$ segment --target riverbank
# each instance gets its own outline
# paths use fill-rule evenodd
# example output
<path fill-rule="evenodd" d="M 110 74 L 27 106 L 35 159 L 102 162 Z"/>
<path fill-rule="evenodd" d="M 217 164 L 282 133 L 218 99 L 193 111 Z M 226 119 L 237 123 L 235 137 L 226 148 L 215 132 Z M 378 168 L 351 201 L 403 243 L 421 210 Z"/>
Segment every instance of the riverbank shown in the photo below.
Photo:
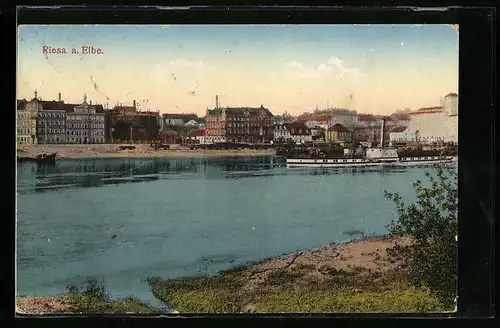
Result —
<path fill-rule="evenodd" d="M 137 148 L 133 150 L 120 150 L 118 144 L 95 144 L 91 145 L 85 144 L 72 145 L 66 144 L 62 145 L 56 144 L 49 144 L 45 145 L 24 145 L 18 146 L 17 153 L 17 157 L 33 157 L 42 153 L 58 153 L 58 158 L 77 159 L 110 158 L 133 158 L 156 157 L 183 158 L 187 157 L 194 158 L 216 157 L 220 156 L 231 157 L 266 156 L 271 156 L 276 154 L 275 150 L 253 150 L 249 149 L 235 150 L 193 150 L 180 148 L 175 148 L 167 150 L 155 150 L 148 144 L 133 144 Z"/>
<path fill-rule="evenodd" d="M 387 251 L 397 245 L 407 245 L 412 242 L 407 238 L 380 236 L 360 239 L 341 244 L 331 244 L 318 248 L 286 255 L 231 269 L 211 277 L 194 277 L 165 280 L 155 277 L 147 278 L 148 283 L 155 297 L 168 304 L 181 313 L 215 313 L 256 312 L 260 313 L 329 312 L 448 312 L 452 310 L 445 307 L 423 287 L 417 288 L 410 285 L 404 269 L 398 261 L 390 258 Z M 17 298 L 16 303 L 20 313 L 69 313 L 71 300 L 67 295 L 56 297 L 37 297 Z M 136 300 L 125 309 L 146 313 L 155 312 L 150 308 Z M 111 312 L 119 312 L 124 309 L 119 301 L 104 307 Z M 72 313 L 80 310 L 73 306 Z"/>
<path fill-rule="evenodd" d="M 410 284 L 405 270 L 399 262 L 388 256 L 388 249 L 398 245 L 407 245 L 412 242 L 407 238 L 398 238 L 384 236 L 366 238 L 342 244 L 332 244 L 319 248 L 270 259 L 251 265 L 233 269 L 212 277 L 195 277 L 167 280 L 155 277 L 150 278 L 148 282 L 155 297 L 169 304 L 181 313 L 322 313 L 383 312 L 387 313 L 448 312 L 453 310 L 445 307 L 424 287 L 415 287 Z"/>
<path fill-rule="evenodd" d="M 130 314 L 141 313 L 161 313 L 162 311 L 153 307 L 147 303 L 132 297 L 129 297 L 117 300 L 112 300 L 98 294 L 94 294 L 86 292 L 80 292 L 76 294 L 68 294 L 58 296 L 34 297 L 22 297 L 16 299 L 16 313 L 21 315 L 66 314 L 106 313 Z"/>

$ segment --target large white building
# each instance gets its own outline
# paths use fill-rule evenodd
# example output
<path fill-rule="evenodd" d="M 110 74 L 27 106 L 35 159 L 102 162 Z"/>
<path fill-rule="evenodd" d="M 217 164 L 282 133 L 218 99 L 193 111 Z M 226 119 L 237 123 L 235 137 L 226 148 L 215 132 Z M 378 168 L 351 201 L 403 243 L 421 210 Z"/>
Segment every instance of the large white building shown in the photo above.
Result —
<path fill-rule="evenodd" d="M 332 118 L 330 126 L 332 126 L 336 124 L 342 124 L 344 127 L 351 128 L 358 126 L 358 114 L 356 111 L 347 109 L 336 108 L 331 111 L 332 115 Z"/>
<path fill-rule="evenodd" d="M 450 142 L 458 142 L 458 97 L 456 93 L 450 93 L 444 97 L 441 106 L 422 108 L 414 112 L 410 113 L 410 121 L 408 127 L 403 131 L 390 133 L 390 142 L 404 141 L 421 142 L 426 143 L 439 141 Z"/>

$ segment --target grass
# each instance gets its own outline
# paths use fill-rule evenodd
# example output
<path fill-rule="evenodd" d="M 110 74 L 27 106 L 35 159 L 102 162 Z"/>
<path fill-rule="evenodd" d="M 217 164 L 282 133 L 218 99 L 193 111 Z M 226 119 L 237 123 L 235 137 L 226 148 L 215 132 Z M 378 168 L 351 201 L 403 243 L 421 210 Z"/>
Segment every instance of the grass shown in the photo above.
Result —
<path fill-rule="evenodd" d="M 264 283 L 252 291 L 242 289 L 246 278 L 243 267 L 212 277 L 196 277 L 167 280 L 163 280 L 157 277 L 146 279 L 155 297 L 171 305 L 181 313 L 227 313 L 244 312 L 277 313 L 349 312 L 383 312 L 388 313 L 441 312 L 450 310 L 433 297 L 427 287 L 417 287 L 410 284 L 403 270 L 395 270 L 382 274 L 358 268 L 350 270 L 327 270 L 328 277 L 326 281 L 317 281 L 306 277 L 305 273 L 313 268 L 304 266 L 292 270 L 275 271 L 268 275 Z"/>
<path fill-rule="evenodd" d="M 388 290 L 376 292 L 372 291 L 354 290 L 346 288 L 327 290 L 315 290 L 298 286 L 293 288 L 283 290 L 275 294 L 266 294 L 255 305 L 259 310 L 258 312 L 271 313 L 275 312 L 296 313 L 338 312 L 342 313 L 361 312 L 392 312 L 396 313 L 407 312 L 439 312 L 445 310 L 435 298 L 430 297 L 428 289 L 405 286 L 397 287 L 393 287 Z"/>
<path fill-rule="evenodd" d="M 66 296 L 69 302 L 71 312 L 92 313 L 157 313 L 164 312 L 163 310 L 152 306 L 148 303 L 144 302 L 133 296 L 128 296 L 120 299 L 114 300 L 106 293 L 103 283 L 96 280 L 91 279 L 88 280 L 81 286 L 72 285 L 68 286 Z"/>
<path fill-rule="evenodd" d="M 154 296 L 161 300 L 169 300 L 167 303 L 171 305 L 175 310 L 184 313 L 230 313 L 239 312 L 239 305 L 242 301 L 241 296 L 238 292 L 241 287 L 241 283 L 235 279 L 235 275 L 230 273 L 226 273 L 216 277 L 192 277 L 170 280 L 162 280 L 158 277 L 148 278 L 147 281 L 150 286 Z"/>

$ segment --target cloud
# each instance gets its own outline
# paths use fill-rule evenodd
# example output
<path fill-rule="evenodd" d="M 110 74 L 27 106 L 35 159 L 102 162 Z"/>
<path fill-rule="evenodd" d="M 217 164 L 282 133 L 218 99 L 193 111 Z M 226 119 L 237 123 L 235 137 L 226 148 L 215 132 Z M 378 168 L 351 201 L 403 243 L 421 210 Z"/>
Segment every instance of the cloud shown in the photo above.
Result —
<path fill-rule="evenodd" d="M 170 61 L 169 64 L 170 66 L 182 68 L 201 68 L 206 66 L 206 64 L 202 61 L 191 61 L 184 59 L 178 59 L 176 60 Z"/>
<path fill-rule="evenodd" d="M 303 65 L 299 62 L 294 60 L 287 63 L 287 65 L 291 67 L 295 67 L 303 70 L 305 69 Z"/>
<path fill-rule="evenodd" d="M 301 63 L 295 60 L 290 61 L 286 63 L 286 67 L 293 69 L 297 73 L 299 77 L 310 78 L 320 78 L 329 75 L 334 75 L 342 79 L 347 76 L 357 76 L 361 75 L 361 71 L 356 68 L 346 68 L 342 60 L 337 57 L 330 57 L 326 63 L 320 63 L 315 67 L 307 68 Z"/>

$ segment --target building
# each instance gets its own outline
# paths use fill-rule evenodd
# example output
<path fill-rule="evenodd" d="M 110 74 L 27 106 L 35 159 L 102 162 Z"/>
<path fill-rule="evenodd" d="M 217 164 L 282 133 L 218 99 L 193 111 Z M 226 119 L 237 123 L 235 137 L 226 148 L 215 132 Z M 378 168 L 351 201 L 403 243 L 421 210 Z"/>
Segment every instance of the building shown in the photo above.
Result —
<path fill-rule="evenodd" d="M 107 111 L 107 113 L 109 124 L 109 136 L 112 142 L 154 141 L 153 140 L 161 139 L 159 134 L 163 120 L 158 111 L 137 111 L 136 101 L 134 100 L 132 106 L 117 105 Z"/>
<path fill-rule="evenodd" d="M 297 119 L 291 115 L 286 112 L 284 114 L 280 115 L 275 115 L 274 118 L 274 122 L 276 125 L 280 125 L 284 123 L 290 123 L 296 121 Z"/>
<path fill-rule="evenodd" d="M 389 140 L 391 143 L 400 142 L 405 142 L 410 139 L 412 138 L 408 136 L 408 131 L 407 127 L 395 127 L 390 131 L 389 136 Z"/>
<path fill-rule="evenodd" d="M 315 141 L 325 141 L 326 137 L 326 131 L 327 129 L 320 127 L 312 127 L 311 130 L 312 140 Z"/>
<path fill-rule="evenodd" d="M 36 91 L 35 93 L 35 98 L 28 102 L 26 99 L 17 100 L 16 116 L 16 128 L 17 126 L 16 142 L 18 145 L 25 144 L 38 144 L 37 131 L 37 123 L 38 111 L 41 110 L 36 97 Z"/>
<path fill-rule="evenodd" d="M 326 131 L 326 137 L 327 141 L 331 142 L 336 141 L 344 142 L 348 141 L 352 141 L 354 136 L 352 131 L 347 128 L 341 124 L 337 123 L 332 126 Z"/>
<path fill-rule="evenodd" d="M 310 128 L 322 128 L 326 130 L 327 129 L 332 125 L 333 125 L 333 121 L 332 117 L 328 116 L 319 116 L 317 117 L 310 117 L 306 120 L 303 122 Z"/>
<path fill-rule="evenodd" d="M 455 93 L 450 93 L 444 97 L 440 106 L 421 108 L 416 111 L 409 113 L 410 121 L 408 126 L 404 133 L 396 134 L 391 137 L 395 140 L 402 141 L 405 137 L 407 142 L 431 143 L 436 142 L 458 142 L 458 95 Z"/>
<path fill-rule="evenodd" d="M 285 128 L 289 131 L 290 136 L 290 140 L 291 140 L 298 144 L 302 144 L 304 143 L 313 141 L 311 130 L 304 122 L 295 122 L 291 123 L 285 123 L 283 124 Z"/>
<path fill-rule="evenodd" d="M 273 115 L 270 111 L 262 105 L 258 108 L 244 107 L 232 108 L 228 107 L 224 108 L 207 109 L 205 120 L 205 139 L 206 143 L 223 142 L 239 142 L 256 143 L 267 142 L 273 140 Z"/>
<path fill-rule="evenodd" d="M 358 116 L 358 120 L 357 127 L 360 128 L 374 128 L 379 126 L 380 124 L 379 120 L 373 115 L 369 114 L 359 114 Z"/>
<path fill-rule="evenodd" d="M 194 128 L 203 130 L 204 126 L 203 121 L 204 123 L 204 119 L 200 118 L 196 118 L 198 119 L 192 119 L 183 124 L 185 125 L 183 126 L 190 128 Z"/>
<path fill-rule="evenodd" d="M 395 113 L 391 115 L 390 118 L 392 120 L 394 128 L 395 127 L 408 127 L 410 122 L 410 115 L 406 114 L 399 114 Z"/>
<path fill-rule="evenodd" d="M 41 109 L 38 113 L 38 137 L 39 143 L 54 144 L 63 144 L 68 142 L 66 124 L 67 119 L 66 118 L 67 112 L 73 111 L 74 104 L 65 104 L 61 99 L 60 93 L 58 101 L 40 101 Z"/>
<path fill-rule="evenodd" d="M 163 125 L 164 129 L 165 127 L 170 125 L 177 126 L 183 126 L 188 122 L 193 121 L 198 122 L 196 121 L 200 118 L 195 114 L 173 114 L 165 113 L 167 114 L 163 114 Z"/>
<path fill-rule="evenodd" d="M 331 118 L 330 127 L 336 124 L 340 124 L 345 127 L 349 128 L 353 128 L 357 126 L 358 126 L 358 115 L 356 111 L 347 109 L 339 108 L 335 108 L 331 110 Z"/>
<path fill-rule="evenodd" d="M 131 141 L 133 136 L 132 132 L 132 128 L 137 112 L 136 101 L 134 100 L 132 106 L 123 106 L 121 103 L 116 105 L 111 109 L 106 112 L 107 119 L 108 123 L 108 132 L 109 138 L 112 143 L 116 142 Z"/>
<path fill-rule="evenodd" d="M 88 104 L 86 94 L 84 94 L 84 99 L 82 103 L 73 107 L 73 110 L 67 110 L 66 115 L 66 143 L 106 143 L 105 136 L 105 113 L 102 105 L 92 105 L 92 100 Z"/>
<path fill-rule="evenodd" d="M 281 124 L 277 124 L 274 126 L 273 135 L 273 140 L 276 142 L 284 142 L 291 139 L 290 131 L 286 128 L 285 123 L 279 123 Z"/>
<path fill-rule="evenodd" d="M 160 115 L 158 111 L 139 111 L 135 114 L 137 115 L 136 121 L 136 125 L 133 125 L 132 128 L 133 136 L 135 136 L 135 140 L 145 140 L 150 141 L 155 140 L 158 138 L 160 130 L 160 126 L 158 123 Z"/>
<path fill-rule="evenodd" d="M 191 130 L 188 136 L 189 141 L 190 140 L 195 141 L 200 144 L 205 144 L 205 131 L 203 130 Z"/>
<path fill-rule="evenodd" d="M 364 142 L 378 142 L 380 139 L 380 128 L 376 127 L 356 127 L 353 131 L 354 135 L 354 139 L 357 141 Z"/>
<path fill-rule="evenodd" d="M 109 111 L 110 129 L 111 142 L 140 141 L 148 141 L 157 140 L 159 137 L 160 127 L 159 120 L 160 114 L 156 111 L 139 111 L 135 112 L 129 111 L 123 111 L 119 108 L 115 108 Z"/>

